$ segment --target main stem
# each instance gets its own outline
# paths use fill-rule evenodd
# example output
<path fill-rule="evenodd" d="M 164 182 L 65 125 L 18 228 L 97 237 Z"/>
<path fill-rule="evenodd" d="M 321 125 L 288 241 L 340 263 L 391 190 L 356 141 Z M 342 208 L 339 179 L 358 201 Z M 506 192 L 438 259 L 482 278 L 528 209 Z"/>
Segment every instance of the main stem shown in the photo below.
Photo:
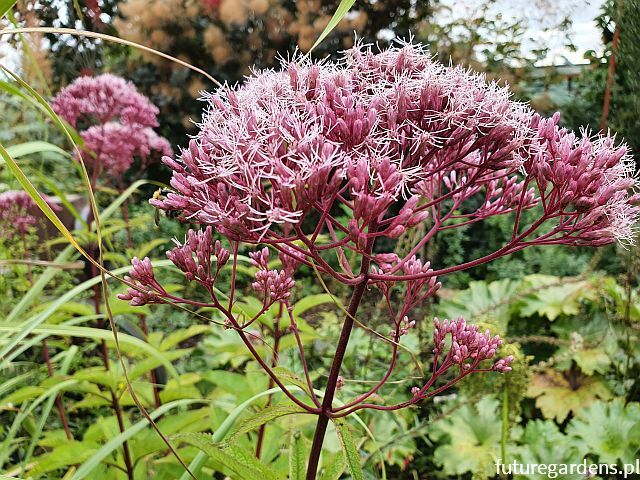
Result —
<path fill-rule="evenodd" d="M 320 455 L 330 416 L 338 378 L 351 333 L 357 311 L 367 286 L 370 263 L 370 255 L 375 239 L 371 237 L 367 243 L 365 255 L 363 255 L 360 271 L 360 281 L 355 285 L 345 318 L 332 363 L 322 404 L 322 410 L 319 415 L 311 449 L 307 471 L 306 480 L 315 480 L 318 468 Z M 370 233 L 375 231 L 375 225 L 369 228 Z"/>

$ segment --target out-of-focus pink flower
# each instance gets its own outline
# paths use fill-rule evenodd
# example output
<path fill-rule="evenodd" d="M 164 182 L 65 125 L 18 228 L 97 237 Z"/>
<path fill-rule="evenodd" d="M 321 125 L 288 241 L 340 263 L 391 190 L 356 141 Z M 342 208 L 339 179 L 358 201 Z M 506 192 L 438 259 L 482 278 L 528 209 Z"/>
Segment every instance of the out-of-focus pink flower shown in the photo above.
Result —
<path fill-rule="evenodd" d="M 149 127 L 141 128 L 135 128 L 115 122 L 110 122 L 105 124 L 91 127 L 81 133 L 86 149 L 90 151 L 90 155 L 85 156 L 85 160 L 89 163 L 97 159 L 108 174 L 113 176 L 120 177 L 132 166 L 135 157 L 139 157 L 145 163 L 153 153 L 158 156 L 171 154 L 172 150 L 169 143 L 165 138 L 158 135 Z"/>
<path fill-rule="evenodd" d="M 172 150 L 168 141 L 154 132 L 152 128 L 158 125 L 157 119 L 158 109 L 143 95 L 138 92 L 132 83 L 111 74 L 104 74 L 94 77 L 80 77 L 59 92 L 52 102 L 55 112 L 79 130 L 88 154 L 83 157 L 85 161 L 93 171 L 105 171 L 110 177 L 121 178 L 126 171 L 130 169 L 136 157 L 140 159 L 143 168 L 154 156 L 172 155 Z"/>
<path fill-rule="evenodd" d="M 31 227 L 37 226 L 39 221 L 42 217 L 35 216 L 39 208 L 26 191 L 7 191 L 0 194 L 0 236 L 9 240 L 18 235 L 25 235 Z M 42 197 L 54 211 L 61 208 L 43 194 Z"/>
<path fill-rule="evenodd" d="M 120 77 L 110 74 L 102 74 L 94 77 L 86 76 L 78 77 L 70 84 L 59 92 L 52 101 L 52 109 L 75 128 L 85 128 L 92 125 L 116 121 L 120 123 L 140 127 L 154 127 L 158 126 L 157 117 L 159 110 L 150 102 L 148 98 L 138 92 L 134 84 Z"/>

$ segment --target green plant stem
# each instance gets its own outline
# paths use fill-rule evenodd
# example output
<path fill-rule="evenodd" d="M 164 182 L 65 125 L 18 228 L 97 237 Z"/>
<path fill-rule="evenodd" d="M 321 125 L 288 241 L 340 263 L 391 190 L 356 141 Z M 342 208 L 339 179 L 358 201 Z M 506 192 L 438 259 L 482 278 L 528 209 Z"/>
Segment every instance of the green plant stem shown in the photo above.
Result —
<path fill-rule="evenodd" d="M 502 421 L 501 444 L 501 448 L 502 462 L 507 464 L 507 445 L 508 429 L 509 397 L 509 390 L 506 381 L 503 388 L 502 415 Z"/>

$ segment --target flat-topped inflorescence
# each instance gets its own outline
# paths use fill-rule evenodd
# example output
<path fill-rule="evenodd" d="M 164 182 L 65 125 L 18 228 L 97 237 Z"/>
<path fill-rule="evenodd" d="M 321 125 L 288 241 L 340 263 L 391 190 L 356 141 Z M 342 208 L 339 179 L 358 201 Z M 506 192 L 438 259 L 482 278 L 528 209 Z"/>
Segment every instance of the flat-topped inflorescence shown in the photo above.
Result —
<path fill-rule="evenodd" d="M 598 246 L 616 241 L 630 242 L 639 211 L 636 178 L 625 146 L 606 135 L 579 137 L 558 126 L 558 115 L 544 120 L 525 105 L 511 100 L 509 91 L 459 67 L 447 67 L 434 62 L 419 46 L 403 44 L 378 54 L 362 45 L 346 52 L 340 61 L 314 63 L 304 56 L 284 63 L 282 70 L 257 72 L 239 87 L 226 86 L 203 97 L 208 104 L 199 131 L 179 156 L 162 159 L 173 170 L 172 193 L 150 202 L 160 209 L 178 211 L 182 221 L 206 225 L 206 232 L 188 234 L 197 240 L 168 255 L 190 280 L 197 279 L 210 291 L 211 304 L 165 295 L 167 299 L 223 312 L 225 327 L 236 330 L 254 358 L 293 402 L 319 417 L 306 478 L 314 479 L 328 419 L 342 417 L 361 409 L 400 410 L 441 392 L 471 373 L 511 371 L 512 355 L 496 359 L 503 340 L 461 319 L 435 323 L 432 374 L 411 390 L 411 396 L 400 404 L 366 403 L 391 379 L 400 354 L 399 345 L 416 325 L 416 308 L 436 294 L 445 275 L 483 264 L 533 245 L 558 244 Z M 322 401 L 316 397 L 290 300 L 297 268 L 302 265 L 353 288 Z M 346 381 L 340 371 L 353 325 L 367 322 L 356 315 L 366 289 L 378 288 L 389 324 L 375 337 L 389 344 L 389 366 L 384 376 L 366 391 L 339 406 L 332 404 L 334 395 Z M 254 347 L 246 329 L 275 303 L 291 318 L 288 331 L 295 336 L 311 404 L 304 404 L 287 389 Z M 427 246 L 439 233 L 505 214 L 513 214 L 513 233 L 504 246 L 487 255 L 464 263 L 436 268 L 424 256 Z M 254 316 L 233 314 L 239 244 L 267 245 L 249 254 L 255 272 L 251 285 L 264 302 Z M 213 228 L 230 242 L 231 283 L 223 301 L 209 281 L 212 242 L 200 244 Z M 148 275 L 121 297 L 137 304 L 159 299 L 153 278 Z M 412 230 L 412 245 L 400 255 L 394 239 Z M 277 250 L 282 269 L 275 269 L 270 262 L 270 249 Z"/>
<path fill-rule="evenodd" d="M 254 242 L 279 239 L 306 218 L 336 203 L 341 203 L 353 213 L 348 227 L 351 248 L 362 250 L 366 236 L 395 237 L 429 218 L 433 221 L 475 220 L 531 207 L 542 199 L 548 216 L 557 220 L 560 227 L 550 238 L 559 243 L 599 244 L 630 237 L 630 226 L 638 215 L 637 207 L 629 205 L 629 188 L 637 187 L 624 146 L 615 147 L 611 138 L 581 139 L 557 127 L 558 116 L 544 121 L 523 104 L 510 100 L 509 91 L 459 67 L 447 67 L 432 61 L 418 46 L 406 45 L 377 54 L 362 46 L 346 52 L 341 62 L 314 64 L 301 57 L 285 65 L 283 70 L 258 72 L 239 87 L 226 87 L 205 96 L 208 106 L 198 133 L 178 159 L 165 158 L 165 163 L 174 170 L 172 185 L 176 192 L 152 203 L 160 208 L 183 211 L 183 218 L 210 225 L 230 238 Z M 447 200 L 463 211 L 443 219 L 426 207 Z M 378 226 L 376 233 L 366 231 L 374 221 Z"/>
<path fill-rule="evenodd" d="M 138 92 L 133 83 L 112 74 L 104 74 L 93 77 L 80 76 L 57 94 L 52 101 L 53 110 L 73 127 L 78 129 L 84 142 L 84 148 L 89 154 L 84 156 L 85 163 L 91 168 L 93 174 L 99 174 L 103 169 L 111 176 L 120 179 L 132 166 L 136 157 L 141 160 L 141 168 L 154 158 L 173 154 L 169 141 L 156 133 L 153 128 L 158 126 L 157 117 L 159 110 L 147 97 Z"/>

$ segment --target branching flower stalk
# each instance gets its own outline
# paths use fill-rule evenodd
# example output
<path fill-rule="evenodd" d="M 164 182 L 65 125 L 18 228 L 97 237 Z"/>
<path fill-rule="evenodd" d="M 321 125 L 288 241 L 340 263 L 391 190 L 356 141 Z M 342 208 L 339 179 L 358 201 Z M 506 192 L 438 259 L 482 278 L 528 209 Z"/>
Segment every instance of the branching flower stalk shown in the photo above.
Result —
<path fill-rule="evenodd" d="M 444 391 L 468 375 L 483 372 L 509 372 L 513 357 L 497 358 L 502 341 L 462 319 L 434 321 L 432 375 L 409 392 L 405 401 L 392 405 L 369 402 L 373 394 L 381 394 L 396 365 L 402 340 L 415 327 L 414 309 L 437 293 L 444 275 L 468 269 L 534 245 L 604 245 L 616 241 L 631 242 L 639 209 L 638 183 L 626 147 L 607 135 L 574 134 L 558 126 L 559 114 L 545 120 L 523 104 L 510 100 L 509 91 L 459 67 L 446 67 L 432 61 L 419 45 L 403 44 L 378 54 L 365 46 L 357 46 L 336 63 L 313 63 L 304 57 L 285 62 L 282 71 L 258 71 L 240 87 L 225 87 L 202 96 L 208 104 L 198 134 L 177 157 L 165 157 L 163 162 L 173 170 L 172 193 L 151 203 L 161 209 L 179 211 L 182 220 L 203 225 L 166 254 L 190 281 L 198 282 L 210 295 L 210 303 L 170 295 L 156 278 L 150 260 L 134 258 L 129 280 L 136 286 L 119 297 L 135 305 L 169 301 L 216 309 L 224 316 L 227 327 L 236 331 L 256 361 L 290 400 L 318 419 L 307 471 L 307 479 L 315 479 L 327 422 L 363 409 L 391 411 L 408 407 Z M 251 343 L 247 328 L 277 302 L 288 308 L 297 268 L 303 264 L 353 289 L 321 402 L 316 398 L 298 329 L 291 315 L 289 329 L 296 338 L 309 400 L 301 399 L 288 390 Z M 376 288 L 386 304 L 389 332 L 375 334 L 390 346 L 389 370 L 373 387 L 337 408 L 333 401 L 350 335 L 365 291 Z M 419 256 L 441 232 L 510 213 L 513 223 L 513 236 L 504 246 L 486 256 L 460 264 L 436 268 Z M 264 246 L 250 254 L 257 271 L 252 287 L 262 297 L 263 309 L 248 321 L 233 314 L 239 243 Z M 383 246 L 428 221 L 431 227 L 403 257 Z M 230 261 L 232 273 L 226 301 L 218 295 L 225 287 L 216 284 L 220 271 Z M 277 252 L 282 269 L 269 267 L 270 252 Z M 213 229 L 228 240 L 230 249 L 213 240 Z M 530 208 L 535 220 L 525 226 L 522 213 Z"/>

